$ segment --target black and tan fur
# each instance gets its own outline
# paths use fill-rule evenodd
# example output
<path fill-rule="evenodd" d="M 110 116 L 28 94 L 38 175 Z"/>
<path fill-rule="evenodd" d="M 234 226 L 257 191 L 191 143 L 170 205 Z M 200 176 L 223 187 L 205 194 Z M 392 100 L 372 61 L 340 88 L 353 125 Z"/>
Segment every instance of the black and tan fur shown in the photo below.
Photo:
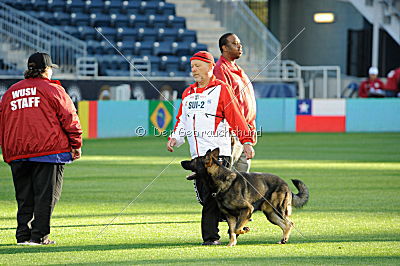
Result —
<path fill-rule="evenodd" d="M 237 238 L 236 234 L 244 234 L 251 230 L 246 225 L 254 211 L 261 210 L 270 222 L 280 227 L 283 231 L 283 238 L 277 243 L 284 244 L 288 241 L 290 233 L 293 227 L 293 223 L 289 220 L 292 210 L 292 206 L 297 207 L 303 207 L 307 202 L 309 197 L 309 193 L 305 184 L 299 180 L 291 180 L 299 191 L 299 194 L 293 194 L 289 188 L 286 182 L 277 176 L 266 173 L 239 173 L 231 170 L 221 165 L 218 161 L 219 150 L 218 148 L 213 151 L 209 150 L 206 155 L 194 159 L 190 161 L 182 161 L 181 164 L 184 169 L 196 172 L 201 178 L 205 178 L 207 183 L 213 191 L 219 207 L 226 216 L 229 227 L 230 239 L 228 246 L 234 246 L 237 242 Z"/>

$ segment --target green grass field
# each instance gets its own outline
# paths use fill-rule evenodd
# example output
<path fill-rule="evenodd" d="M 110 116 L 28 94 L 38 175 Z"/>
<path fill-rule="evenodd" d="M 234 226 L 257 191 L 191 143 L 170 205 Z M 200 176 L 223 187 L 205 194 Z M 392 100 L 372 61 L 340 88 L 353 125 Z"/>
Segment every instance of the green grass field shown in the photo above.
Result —
<path fill-rule="evenodd" d="M 200 226 L 201 207 L 196 201 L 192 182 L 185 180 L 185 176 L 189 173 L 180 167 L 180 161 L 190 157 L 186 143 L 174 153 L 167 153 L 164 139 L 155 137 L 121 139 L 85 140 L 82 159 L 66 167 L 62 197 L 53 214 L 51 238 L 58 243 L 54 246 L 25 247 L 15 245 L 16 205 L 9 167 L 4 163 L 0 163 L 0 264 L 240 264 L 268 265 L 283 264 L 400 264 L 400 133 L 386 133 L 381 134 L 264 134 L 256 147 L 256 157 L 252 163 L 252 171 L 261 171 L 277 174 L 288 182 L 293 178 L 302 179 L 310 188 L 310 202 L 302 209 L 294 209 L 292 217 L 296 227 L 287 245 L 274 244 L 281 238 L 281 230 L 268 222 L 262 213 L 255 213 L 250 224 L 252 231 L 240 237 L 236 247 L 228 248 L 227 224 L 220 223 L 222 246 L 201 247 Z M 125 207 L 128 207 L 109 226 L 105 228 Z M 153 184 L 137 198 L 140 192 L 154 180 Z M 132 205 L 126 206 L 136 198 Z M 154 181 L 164 168 L 163 173 Z"/>

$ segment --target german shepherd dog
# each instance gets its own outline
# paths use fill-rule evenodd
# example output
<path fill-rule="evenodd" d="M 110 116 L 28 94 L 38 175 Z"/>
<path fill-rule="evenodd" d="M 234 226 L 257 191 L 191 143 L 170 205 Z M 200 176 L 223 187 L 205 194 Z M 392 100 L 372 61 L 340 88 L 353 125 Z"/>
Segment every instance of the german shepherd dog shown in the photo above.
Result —
<path fill-rule="evenodd" d="M 300 193 L 294 195 L 289 188 L 286 182 L 277 176 L 266 173 L 249 173 L 233 171 L 221 165 L 218 160 L 219 152 L 219 147 L 212 151 L 210 149 L 205 156 L 198 157 L 189 161 L 182 161 L 181 164 L 184 169 L 194 171 L 198 176 L 198 178 L 205 178 L 208 185 L 213 192 L 221 212 L 226 216 L 229 227 L 230 242 L 227 246 L 234 246 L 237 242 L 237 235 L 246 233 L 250 231 L 249 227 L 245 227 L 254 211 L 261 210 L 272 224 L 278 225 L 283 230 L 283 237 L 277 244 L 286 244 L 294 224 L 289 219 L 292 210 L 292 206 L 299 208 L 305 205 L 309 198 L 309 191 L 305 184 L 299 180 L 291 180 Z"/>

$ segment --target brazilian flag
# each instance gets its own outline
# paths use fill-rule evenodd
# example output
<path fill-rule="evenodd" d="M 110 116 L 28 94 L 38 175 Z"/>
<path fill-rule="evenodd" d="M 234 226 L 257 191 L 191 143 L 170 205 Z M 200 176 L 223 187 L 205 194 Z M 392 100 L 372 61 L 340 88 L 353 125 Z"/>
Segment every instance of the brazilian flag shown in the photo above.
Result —
<path fill-rule="evenodd" d="M 150 131 L 148 135 L 158 135 L 169 136 L 170 132 L 173 128 L 172 122 L 173 120 L 173 101 L 167 101 L 149 100 L 149 115 L 150 113 L 149 122 L 149 129 Z"/>

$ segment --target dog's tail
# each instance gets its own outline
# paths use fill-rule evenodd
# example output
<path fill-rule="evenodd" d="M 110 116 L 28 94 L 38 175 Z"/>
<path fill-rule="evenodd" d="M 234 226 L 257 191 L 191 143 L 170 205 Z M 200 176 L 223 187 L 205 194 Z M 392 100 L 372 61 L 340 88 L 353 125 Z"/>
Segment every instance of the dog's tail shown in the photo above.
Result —
<path fill-rule="evenodd" d="M 309 191 L 306 185 L 300 180 L 293 179 L 292 182 L 298 190 L 299 192 L 296 194 L 292 193 L 292 205 L 297 208 L 301 208 L 302 207 L 308 202 L 309 198 Z"/>

